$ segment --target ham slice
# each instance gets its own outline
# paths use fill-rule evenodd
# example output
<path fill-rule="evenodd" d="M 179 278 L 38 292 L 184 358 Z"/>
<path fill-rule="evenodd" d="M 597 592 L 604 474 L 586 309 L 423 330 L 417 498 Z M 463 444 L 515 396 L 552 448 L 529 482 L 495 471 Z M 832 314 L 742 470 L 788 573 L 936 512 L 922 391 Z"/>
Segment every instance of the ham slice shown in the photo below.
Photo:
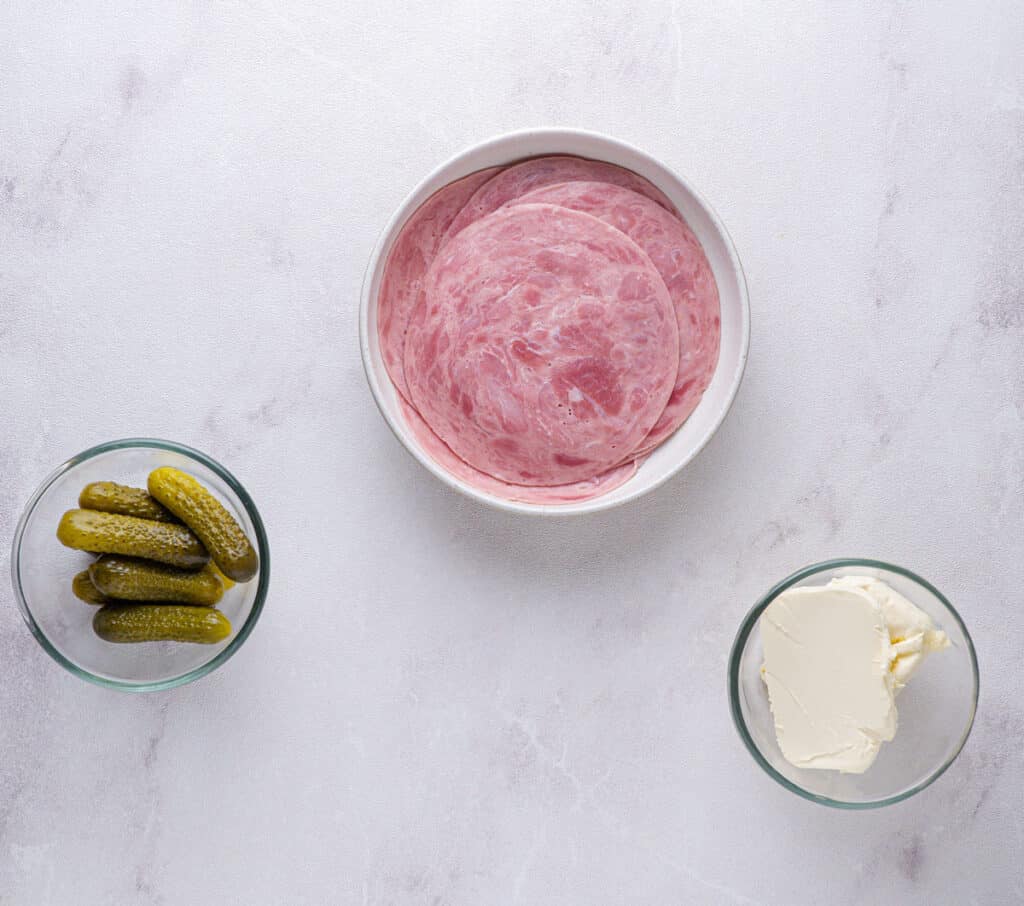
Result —
<path fill-rule="evenodd" d="M 454 454 L 422 419 L 417 411 L 403 399 L 400 403 L 402 413 L 407 425 L 427 455 L 447 472 L 473 488 L 506 500 L 545 505 L 556 505 L 587 500 L 608 493 L 622 485 L 636 473 L 639 460 L 633 459 L 593 478 L 571 484 L 546 487 L 531 487 L 507 483 L 477 470 Z"/>
<path fill-rule="evenodd" d="M 572 181 L 599 181 L 627 188 L 654 201 L 672 214 L 678 213 L 666 196 L 651 183 L 634 172 L 610 163 L 572 156 L 547 156 L 529 159 L 504 169 L 478 187 L 449 226 L 442 244 L 448 241 L 472 223 L 493 212 L 510 201 L 545 186 Z"/>
<path fill-rule="evenodd" d="M 410 400 L 433 431 L 460 458 L 478 471 L 512 484 L 549 487 L 589 480 L 620 464 L 638 449 L 664 410 L 674 386 L 679 360 L 679 334 L 672 299 L 652 260 L 623 232 L 588 214 L 551 204 L 523 204 L 496 211 L 462 230 L 445 245 L 430 268 L 406 334 L 404 369 Z"/>
<path fill-rule="evenodd" d="M 639 454 L 649 452 L 675 431 L 695 409 L 711 379 L 717 364 L 720 336 L 720 310 L 717 286 L 704 250 L 686 223 L 646 197 L 631 190 L 604 182 L 573 181 L 539 188 L 510 202 L 509 206 L 528 203 L 554 204 L 592 215 L 621 231 L 646 252 L 662 277 L 672 299 L 679 331 L 679 364 L 674 388 L 665 409 L 639 449 Z"/>
<path fill-rule="evenodd" d="M 381 353 L 390 378 L 402 396 L 409 399 L 402 361 L 407 326 L 418 297 L 423 278 L 434 258 L 444 236 L 453 221 L 476 190 L 499 172 L 500 168 L 491 168 L 470 175 L 440 189 L 418 208 L 405 223 L 388 256 L 378 297 L 377 322 Z"/>

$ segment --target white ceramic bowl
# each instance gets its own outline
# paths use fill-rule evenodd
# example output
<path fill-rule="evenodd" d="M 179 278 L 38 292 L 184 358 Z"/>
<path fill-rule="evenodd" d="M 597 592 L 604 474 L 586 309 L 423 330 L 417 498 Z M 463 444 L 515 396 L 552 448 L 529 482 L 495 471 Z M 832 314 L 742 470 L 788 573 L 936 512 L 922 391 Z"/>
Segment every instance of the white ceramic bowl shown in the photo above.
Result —
<path fill-rule="evenodd" d="M 408 196 L 389 221 L 371 255 L 362 290 L 360 310 L 360 334 L 362 358 L 371 391 L 388 425 L 411 454 L 441 481 L 472 498 L 507 511 L 547 515 L 571 515 L 611 508 L 655 489 L 683 468 L 707 443 L 722 422 L 738 390 L 746 362 L 749 339 L 749 309 L 745 279 L 733 244 L 718 216 L 684 178 L 634 146 L 601 134 L 571 129 L 547 128 L 526 130 L 498 136 L 459 153 L 427 176 Z M 686 422 L 644 461 L 632 478 L 607 494 L 577 503 L 551 505 L 510 501 L 467 485 L 434 461 L 409 430 L 400 411 L 399 396 L 388 375 L 380 352 L 377 325 L 377 300 L 384 267 L 391 248 L 408 217 L 437 190 L 454 181 L 484 168 L 510 164 L 532 156 L 567 154 L 606 161 L 630 169 L 651 181 L 677 206 L 703 246 L 718 284 L 721 308 L 721 343 L 717 370 L 698 407 Z"/>

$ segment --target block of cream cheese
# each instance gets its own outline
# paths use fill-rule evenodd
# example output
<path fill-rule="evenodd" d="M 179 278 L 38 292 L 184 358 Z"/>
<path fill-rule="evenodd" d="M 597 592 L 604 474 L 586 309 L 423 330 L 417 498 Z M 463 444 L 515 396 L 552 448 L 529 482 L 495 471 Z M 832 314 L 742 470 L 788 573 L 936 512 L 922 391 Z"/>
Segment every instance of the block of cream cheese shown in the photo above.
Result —
<path fill-rule="evenodd" d="M 767 687 L 779 745 L 785 758 L 796 767 L 864 773 L 874 763 L 882 743 L 894 739 L 897 727 L 895 696 L 927 654 L 950 644 L 925 613 L 883 583 L 868 577 L 841 577 L 824 586 L 805 586 L 786 590 L 767 607 L 760 620 L 765 659 L 762 673 Z"/>

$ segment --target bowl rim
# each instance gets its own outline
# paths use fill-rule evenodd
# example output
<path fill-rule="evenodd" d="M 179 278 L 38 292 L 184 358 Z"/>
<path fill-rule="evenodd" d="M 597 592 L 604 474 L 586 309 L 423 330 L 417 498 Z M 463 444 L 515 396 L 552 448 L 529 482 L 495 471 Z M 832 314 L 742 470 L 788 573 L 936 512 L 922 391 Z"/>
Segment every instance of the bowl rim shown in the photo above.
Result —
<path fill-rule="evenodd" d="M 905 801 L 929 786 L 945 773 L 961 753 L 972 730 L 976 715 L 980 690 L 980 678 L 976 650 L 970 634 L 961 616 L 946 597 L 932 584 L 909 569 L 888 562 L 870 558 L 847 557 L 830 559 L 806 566 L 780 581 L 755 603 L 742 621 L 732 646 L 728 662 L 728 692 L 731 716 L 735 727 L 748 752 L 765 772 L 783 787 L 803 798 L 822 805 L 843 810 L 864 810 L 878 808 Z M 954 750 L 940 765 L 923 780 L 900 794 L 866 802 L 850 802 L 812 793 L 782 775 L 768 762 L 751 736 L 743 719 L 738 690 L 740 663 L 744 648 L 761 614 L 777 596 L 797 582 L 825 571 L 843 567 L 864 567 L 884 570 L 907 578 L 932 594 L 945 606 L 963 633 L 973 678 L 973 692 L 969 719 Z"/>
<path fill-rule="evenodd" d="M 135 437 L 101 443 L 72 456 L 48 474 L 26 504 L 15 530 L 11 551 L 11 578 L 16 602 L 29 629 L 44 650 L 59 664 L 75 676 L 99 686 L 129 692 L 149 692 L 169 689 L 184 685 L 211 673 L 234 655 L 251 633 L 264 607 L 270 576 L 270 552 L 264 525 L 254 502 L 242 484 L 224 467 L 210 456 L 194 448 L 172 441 L 154 438 Z M 97 675 L 77 665 L 59 651 L 36 622 L 23 592 L 20 573 L 21 545 L 25 529 L 38 503 L 56 481 L 73 468 L 99 455 L 120 450 L 151 448 L 180 454 L 207 467 L 225 482 L 241 503 L 253 525 L 260 562 L 259 574 L 254 600 L 245 621 L 225 648 L 209 660 L 181 675 L 154 682 L 136 683 Z"/>
<path fill-rule="evenodd" d="M 652 492 L 677 475 L 704 449 L 721 426 L 733 405 L 746 368 L 749 352 L 750 326 L 749 296 L 746 276 L 731 236 L 718 214 L 691 182 L 674 169 L 631 143 L 593 130 L 550 126 L 515 130 L 497 135 L 470 145 L 450 156 L 414 185 L 388 219 L 371 251 L 361 286 L 358 324 L 360 349 L 364 372 L 376 405 L 389 428 L 404 449 L 418 462 L 445 485 L 474 500 L 507 512 L 554 517 L 581 515 L 612 509 Z M 688 451 L 660 477 L 616 498 L 606 494 L 577 503 L 543 504 L 507 500 L 474 488 L 452 475 L 429 456 L 412 437 L 408 441 L 397 423 L 397 416 L 389 412 L 384 400 L 384 391 L 372 365 L 370 329 L 370 309 L 377 301 L 369 297 L 374 274 L 389 236 L 397 237 L 397 231 L 420 205 L 412 208 L 412 202 L 426 187 L 464 159 L 503 145 L 540 138 L 557 144 L 545 154 L 572 154 L 556 146 L 560 140 L 583 139 L 607 144 L 622 152 L 636 156 L 644 165 L 665 171 L 681 184 L 707 216 L 721 240 L 738 285 L 740 313 L 738 361 L 720 408 L 709 426 Z M 510 158 L 510 163 L 540 155 L 528 155 Z"/>

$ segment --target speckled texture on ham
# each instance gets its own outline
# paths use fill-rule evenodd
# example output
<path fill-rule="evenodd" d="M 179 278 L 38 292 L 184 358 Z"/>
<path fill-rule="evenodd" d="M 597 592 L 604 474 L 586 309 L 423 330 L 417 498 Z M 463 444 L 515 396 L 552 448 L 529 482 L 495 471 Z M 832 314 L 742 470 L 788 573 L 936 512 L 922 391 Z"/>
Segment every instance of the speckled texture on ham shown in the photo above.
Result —
<path fill-rule="evenodd" d="M 687 224 L 647 198 L 627 189 L 604 182 L 573 181 L 537 189 L 508 203 L 514 205 L 526 203 L 545 203 L 559 205 L 590 214 L 617 228 L 632 239 L 648 254 L 664 281 L 674 304 L 680 339 L 679 365 L 674 388 L 664 411 L 641 446 L 640 452 L 648 452 L 662 442 L 684 422 L 697 406 L 714 373 L 718 358 L 720 334 L 720 310 L 717 286 L 705 252 Z"/>
<path fill-rule="evenodd" d="M 663 193 L 647 180 L 631 171 L 610 163 L 572 156 L 546 156 L 527 160 L 504 169 L 479 187 L 451 223 L 443 240 L 444 244 L 472 223 L 493 212 L 510 201 L 545 186 L 572 181 L 599 181 L 627 188 L 653 200 L 672 214 L 677 214 L 675 207 Z"/>
<path fill-rule="evenodd" d="M 392 382 L 404 397 L 408 396 L 402 361 L 406 329 L 425 275 L 449 226 L 476 190 L 498 172 L 500 168 L 490 168 L 470 175 L 443 187 L 419 207 L 405 223 L 389 254 L 378 298 L 377 322 L 381 353 Z"/>
<path fill-rule="evenodd" d="M 591 215 L 547 204 L 525 204 L 495 212 L 458 233 L 438 254 L 424 281 L 424 290 L 408 327 L 404 361 L 411 401 L 438 436 L 461 458 L 480 471 L 513 484 L 552 486 L 587 480 L 620 463 L 641 444 L 662 413 L 674 386 L 679 354 L 678 330 L 671 298 L 651 259 L 625 234 Z"/>
<path fill-rule="evenodd" d="M 428 456 L 451 475 L 477 490 L 511 501 L 543 505 L 556 505 L 587 500 L 608 493 L 622 485 L 636 473 L 639 461 L 635 458 L 593 478 L 569 484 L 546 487 L 518 485 L 505 482 L 477 470 L 454 454 L 424 421 L 414 407 L 402 399 L 399 404 L 407 426 Z"/>

